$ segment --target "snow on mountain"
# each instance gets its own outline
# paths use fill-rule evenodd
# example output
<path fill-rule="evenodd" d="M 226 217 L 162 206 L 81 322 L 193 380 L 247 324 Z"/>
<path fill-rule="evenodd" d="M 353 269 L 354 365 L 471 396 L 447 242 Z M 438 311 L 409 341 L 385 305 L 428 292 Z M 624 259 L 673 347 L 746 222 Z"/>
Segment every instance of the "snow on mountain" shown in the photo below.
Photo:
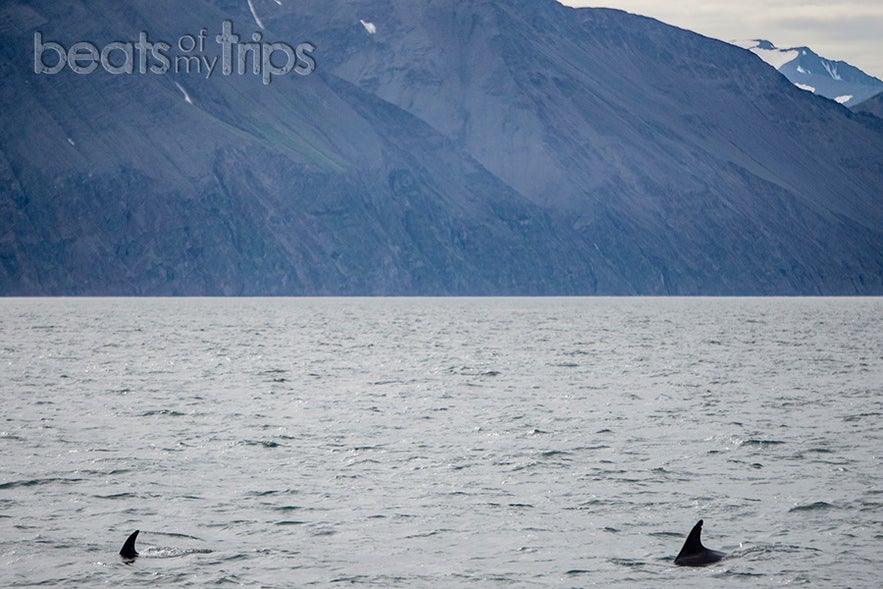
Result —
<path fill-rule="evenodd" d="M 883 81 L 867 74 L 861 70 L 843 61 L 833 61 L 820 56 L 807 47 L 778 48 L 768 40 L 756 39 L 743 41 L 733 41 L 732 44 L 751 51 L 782 74 L 798 87 L 836 101 L 848 107 L 854 106 L 883 91 Z"/>
<path fill-rule="evenodd" d="M 748 41 L 734 41 L 733 44 L 753 52 L 766 62 L 773 66 L 777 70 L 787 63 L 793 60 L 799 56 L 799 51 L 795 49 L 790 49 L 786 50 L 775 48 L 770 42 L 761 40 L 750 40 Z"/>

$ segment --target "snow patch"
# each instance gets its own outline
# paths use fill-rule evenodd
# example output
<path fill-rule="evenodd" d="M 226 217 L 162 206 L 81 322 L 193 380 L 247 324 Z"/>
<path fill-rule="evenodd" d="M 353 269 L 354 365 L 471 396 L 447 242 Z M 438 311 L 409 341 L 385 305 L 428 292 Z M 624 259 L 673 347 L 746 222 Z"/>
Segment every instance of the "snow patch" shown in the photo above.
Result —
<path fill-rule="evenodd" d="M 188 104 L 193 105 L 193 103 L 189 95 L 183 87 L 177 82 L 175 82 L 176 87 L 180 90 L 183 95 L 184 99 Z"/>
<path fill-rule="evenodd" d="M 754 40 L 734 40 L 729 43 L 751 51 L 778 71 L 784 65 L 797 58 L 799 54 L 798 49 L 780 49 L 774 46 L 770 41 L 756 39 Z"/>
<path fill-rule="evenodd" d="M 844 104 L 853 98 L 853 95 L 844 95 L 835 98 L 835 101 L 841 104 Z"/>
<path fill-rule="evenodd" d="M 833 64 L 830 62 L 822 60 L 822 64 L 825 69 L 834 80 L 841 81 L 842 79 L 838 73 L 838 69 L 837 64 Z"/>
<path fill-rule="evenodd" d="M 744 49 L 751 49 L 758 46 L 758 40 L 735 40 L 730 43 Z"/>
<path fill-rule="evenodd" d="M 804 84 L 799 83 L 795 83 L 795 86 L 803 90 L 805 90 L 814 93 L 816 89 L 814 87 Z"/>
<path fill-rule="evenodd" d="M 802 66 L 797 66 L 796 70 L 797 70 L 798 73 L 805 74 L 808 72 L 801 67 Z"/>
<path fill-rule="evenodd" d="M 376 27 L 373 23 L 360 19 L 360 22 L 368 33 L 372 35 L 376 34 L 377 29 L 376 28 Z"/>
<path fill-rule="evenodd" d="M 750 50 L 761 58 L 761 59 L 769 64 L 777 70 L 786 64 L 792 61 L 798 57 L 799 53 L 797 50 L 793 50 L 771 49 L 771 50 L 755 47 Z"/>
<path fill-rule="evenodd" d="M 263 24 L 257 15 L 253 4 L 251 0 L 247 0 L 251 13 L 256 23 L 261 29 L 265 28 Z"/>

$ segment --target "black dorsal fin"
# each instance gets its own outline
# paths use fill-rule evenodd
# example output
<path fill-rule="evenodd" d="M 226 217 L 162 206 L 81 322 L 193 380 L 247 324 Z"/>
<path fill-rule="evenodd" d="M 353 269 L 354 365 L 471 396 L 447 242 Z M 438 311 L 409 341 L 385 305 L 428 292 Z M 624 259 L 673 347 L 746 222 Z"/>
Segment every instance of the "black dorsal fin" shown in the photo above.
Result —
<path fill-rule="evenodd" d="M 140 530 L 135 530 L 127 539 L 124 544 L 119 554 L 124 558 L 131 559 L 137 557 L 138 553 L 135 548 L 135 542 Z"/>
<path fill-rule="evenodd" d="M 703 520 L 699 520 L 690 532 L 680 552 L 674 562 L 675 565 L 686 566 L 703 566 L 720 561 L 726 556 L 723 552 L 708 549 L 704 547 L 701 541 L 701 533 L 703 524 Z"/>
<path fill-rule="evenodd" d="M 692 554 L 696 554 L 706 550 L 701 541 L 701 533 L 703 524 L 703 520 L 699 520 L 692 529 L 689 534 L 678 556 L 678 557 L 685 556 Z"/>

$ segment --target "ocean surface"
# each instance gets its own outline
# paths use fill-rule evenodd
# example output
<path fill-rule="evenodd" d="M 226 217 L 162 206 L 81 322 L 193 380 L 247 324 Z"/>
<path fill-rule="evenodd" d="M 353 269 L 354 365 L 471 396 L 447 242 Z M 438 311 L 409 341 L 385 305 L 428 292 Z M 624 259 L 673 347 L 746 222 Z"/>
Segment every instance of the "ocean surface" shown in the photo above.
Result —
<path fill-rule="evenodd" d="M 701 299 L 575 298 L 571 299 L 0 299 L 0 586 L 5 587 L 604 587 L 881 587 L 883 563 L 883 299 Z M 707 568 L 682 568 L 671 564 L 689 529 L 704 518 L 703 542 L 731 556 Z M 126 564 L 117 556 L 124 539 L 138 528 L 140 558 Z"/>

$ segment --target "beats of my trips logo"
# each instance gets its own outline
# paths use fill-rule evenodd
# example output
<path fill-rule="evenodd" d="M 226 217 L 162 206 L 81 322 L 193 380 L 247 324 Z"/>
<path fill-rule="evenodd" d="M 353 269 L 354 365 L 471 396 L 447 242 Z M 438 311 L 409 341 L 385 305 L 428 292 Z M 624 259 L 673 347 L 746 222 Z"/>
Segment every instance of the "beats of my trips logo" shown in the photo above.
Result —
<path fill-rule="evenodd" d="M 199 74 L 209 78 L 219 72 L 223 75 L 259 75 L 264 85 L 270 84 L 274 76 L 283 76 L 293 71 L 302 76 L 310 75 L 316 68 L 315 52 L 316 46 L 308 42 L 300 43 L 296 47 L 284 42 L 265 42 L 262 32 L 254 32 L 248 41 L 235 32 L 233 21 L 227 20 L 222 23 L 221 32 L 214 36 L 214 44 L 209 38 L 208 30 L 204 28 L 197 34 L 187 34 L 180 36 L 174 45 L 164 41 L 150 41 L 148 32 L 140 32 L 138 41 L 114 41 L 100 48 L 96 44 L 86 41 L 76 42 L 68 48 L 56 41 L 45 40 L 41 32 L 34 32 L 34 72 L 39 75 L 55 75 L 68 68 L 79 75 L 91 74 L 100 68 L 113 75 L 130 74 L 164 74 L 171 71 L 180 74 Z"/>

